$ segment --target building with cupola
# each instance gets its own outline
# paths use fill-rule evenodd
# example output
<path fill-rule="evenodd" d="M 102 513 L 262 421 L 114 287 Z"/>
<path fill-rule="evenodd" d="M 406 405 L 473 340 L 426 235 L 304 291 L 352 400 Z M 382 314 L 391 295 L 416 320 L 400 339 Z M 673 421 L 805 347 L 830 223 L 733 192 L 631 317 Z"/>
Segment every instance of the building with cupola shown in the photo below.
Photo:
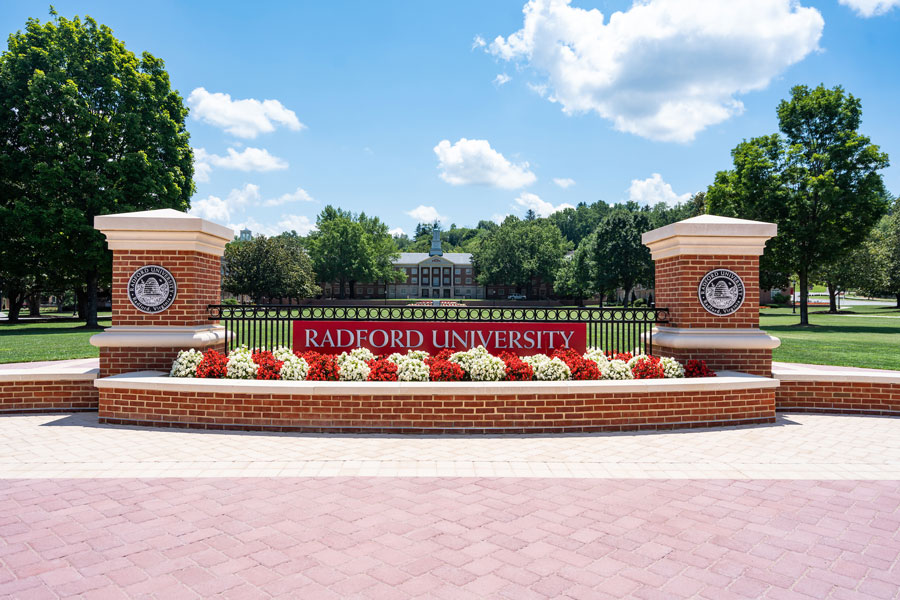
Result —
<path fill-rule="evenodd" d="M 440 237 L 440 228 L 434 227 L 432 234 L 431 249 L 427 252 L 402 252 L 393 262 L 393 268 L 404 273 L 406 277 L 402 283 L 357 283 L 355 287 L 355 297 L 360 298 L 417 299 L 421 298 L 438 299 L 485 299 L 485 287 L 476 283 L 471 253 L 443 253 Z M 327 297 L 339 297 L 338 283 L 322 283 L 323 295 Z M 349 295 L 349 284 L 345 291 Z"/>

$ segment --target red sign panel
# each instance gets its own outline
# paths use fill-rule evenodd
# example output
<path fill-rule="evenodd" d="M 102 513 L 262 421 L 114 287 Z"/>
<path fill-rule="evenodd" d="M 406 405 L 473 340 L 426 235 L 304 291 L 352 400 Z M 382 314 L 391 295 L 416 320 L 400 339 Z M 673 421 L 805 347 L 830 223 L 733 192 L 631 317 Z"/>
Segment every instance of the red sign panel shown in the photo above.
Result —
<path fill-rule="evenodd" d="M 482 345 L 492 353 L 507 351 L 518 355 L 547 354 L 558 348 L 572 348 L 581 353 L 586 351 L 587 334 L 585 323 L 426 322 L 390 321 L 294 321 L 293 350 L 320 352 L 324 354 L 337 354 L 359 347 L 365 347 L 380 355 L 411 350 L 424 350 L 435 354 L 442 350 L 463 351 Z"/>

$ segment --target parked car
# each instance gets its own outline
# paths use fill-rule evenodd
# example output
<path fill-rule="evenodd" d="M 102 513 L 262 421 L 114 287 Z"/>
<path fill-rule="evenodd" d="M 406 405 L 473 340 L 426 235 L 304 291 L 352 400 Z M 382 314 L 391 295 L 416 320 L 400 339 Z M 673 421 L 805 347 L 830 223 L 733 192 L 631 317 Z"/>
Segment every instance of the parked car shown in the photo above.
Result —
<path fill-rule="evenodd" d="M 526 300 L 526 294 L 521 294 L 515 293 L 508 296 L 508 300 Z"/>

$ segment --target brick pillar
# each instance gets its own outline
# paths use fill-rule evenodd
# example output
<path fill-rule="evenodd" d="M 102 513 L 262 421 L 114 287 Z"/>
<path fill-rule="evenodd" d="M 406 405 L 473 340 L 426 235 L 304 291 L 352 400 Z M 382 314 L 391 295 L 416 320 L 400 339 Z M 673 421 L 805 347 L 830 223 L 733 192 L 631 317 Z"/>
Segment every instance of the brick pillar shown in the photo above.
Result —
<path fill-rule="evenodd" d="M 91 343 L 100 348 L 100 377 L 129 372 L 151 370 L 168 371 L 174 358 L 181 349 L 218 347 L 224 349 L 227 334 L 223 326 L 208 319 L 207 304 L 219 304 L 221 297 L 221 260 L 225 246 L 233 237 L 232 229 L 171 209 L 98 216 L 94 226 L 104 234 L 113 253 L 112 296 L 112 326 L 91 338 Z"/>
<path fill-rule="evenodd" d="M 707 215 L 701 215 L 645 233 L 641 241 L 650 248 L 655 264 L 656 281 L 655 286 L 657 306 L 669 309 L 669 324 L 653 329 L 653 352 L 680 360 L 703 359 L 712 369 L 741 371 L 764 376 L 771 376 L 772 350 L 780 345 L 780 341 L 759 329 L 759 257 L 763 252 L 766 241 L 776 234 L 777 228 L 775 224 Z"/>

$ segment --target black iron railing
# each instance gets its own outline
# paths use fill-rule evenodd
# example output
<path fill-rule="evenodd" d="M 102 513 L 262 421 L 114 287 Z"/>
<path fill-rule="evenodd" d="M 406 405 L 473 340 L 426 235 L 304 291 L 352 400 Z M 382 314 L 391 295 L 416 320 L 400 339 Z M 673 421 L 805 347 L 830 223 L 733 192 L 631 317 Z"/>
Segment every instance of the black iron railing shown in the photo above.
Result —
<path fill-rule="evenodd" d="M 402 306 L 398 307 L 364 306 L 218 305 L 208 305 L 210 320 L 218 321 L 233 333 L 229 339 L 229 349 L 242 345 L 254 348 L 259 347 L 292 346 L 292 322 L 298 320 L 416 321 L 421 322 L 539 322 L 543 323 L 564 322 L 586 323 L 588 345 L 610 350 L 629 352 L 637 350 L 652 354 L 652 343 L 650 332 L 654 325 L 667 323 L 667 309 L 660 308 L 536 307 L 480 307 Z"/>

